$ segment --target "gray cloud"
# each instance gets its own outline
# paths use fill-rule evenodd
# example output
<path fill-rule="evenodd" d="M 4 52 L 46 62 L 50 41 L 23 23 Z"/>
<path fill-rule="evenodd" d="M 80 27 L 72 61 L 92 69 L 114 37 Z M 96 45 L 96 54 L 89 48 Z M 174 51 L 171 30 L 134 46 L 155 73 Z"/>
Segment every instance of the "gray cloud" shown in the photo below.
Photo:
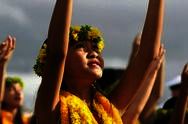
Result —
<path fill-rule="evenodd" d="M 19 24 L 27 24 L 28 21 L 29 23 L 29 19 L 26 14 L 22 9 L 22 8 L 15 6 L 11 5 L 6 2 L 1 1 L 0 4 L 1 2 L 0 7 L 0 17 L 6 17 L 12 20 L 14 20 Z"/>
<path fill-rule="evenodd" d="M 97 26 L 104 32 L 104 36 L 106 41 L 106 47 L 104 52 L 104 56 L 107 61 L 111 58 L 118 58 L 118 60 L 113 61 L 113 63 L 105 62 L 109 65 L 114 65 L 114 63 L 120 63 L 119 65 L 123 64 L 122 60 L 127 60 L 131 50 L 131 46 L 132 40 L 137 32 L 141 31 L 144 21 L 146 10 L 148 0 L 120 0 L 116 1 L 112 0 L 75 0 L 74 3 L 73 19 L 72 24 L 91 24 Z M 0 0 L 0 39 L 2 40 L 8 33 L 15 35 L 17 38 L 17 46 L 14 57 L 11 62 L 10 69 L 19 69 L 23 70 L 30 71 L 34 62 L 35 57 L 37 54 L 39 48 L 46 36 L 50 19 L 52 12 L 54 6 L 55 0 Z M 188 34 L 187 27 L 188 17 L 186 12 L 188 11 L 188 0 L 166 0 L 166 6 L 163 41 L 167 50 L 167 61 L 182 61 L 178 64 L 181 64 L 186 61 L 188 57 L 187 52 L 187 48 L 188 44 L 186 34 Z"/>

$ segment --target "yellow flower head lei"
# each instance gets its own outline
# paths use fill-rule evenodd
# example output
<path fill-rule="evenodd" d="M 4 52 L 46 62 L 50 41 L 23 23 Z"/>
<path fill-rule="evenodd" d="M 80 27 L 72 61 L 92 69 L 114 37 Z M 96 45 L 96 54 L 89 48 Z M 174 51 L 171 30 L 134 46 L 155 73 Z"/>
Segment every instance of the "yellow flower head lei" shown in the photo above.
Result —
<path fill-rule="evenodd" d="M 78 42 L 83 42 L 90 41 L 96 43 L 98 47 L 98 52 L 101 53 L 104 47 L 104 40 L 102 36 L 102 34 L 98 28 L 90 26 L 91 25 L 82 25 L 80 26 L 72 26 L 70 27 L 69 40 L 69 46 L 71 46 L 77 43 Z M 47 55 L 47 46 L 46 41 L 45 41 L 42 46 L 40 50 L 39 54 L 36 60 L 36 63 L 33 68 L 35 72 L 38 76 L 42 76 L 43 70 Z"/>

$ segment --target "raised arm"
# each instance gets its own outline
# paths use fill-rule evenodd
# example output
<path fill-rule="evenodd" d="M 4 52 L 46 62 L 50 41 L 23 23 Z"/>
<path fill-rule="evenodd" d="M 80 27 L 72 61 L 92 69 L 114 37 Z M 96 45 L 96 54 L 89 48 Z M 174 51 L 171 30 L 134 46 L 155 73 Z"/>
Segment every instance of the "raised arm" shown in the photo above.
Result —
<path fill-rule="evenodd" d="M 0 45 L 0 111 L 1 109 L 1 104 L 3 99 L 5 86 L 5 79 L 7 68 L 8 62 L 10 59 L 12 55 L 15 48 L 15 44 L 16 40 L 14 37 L 8 36 Z"/>
<path fill-rule="evenodd" d="M 149 123 L 147 122 L 151 121 L 153 115 L 156 110 L 157 103 L 160 97 L 162 96 L 163 92 L 163 86 L 165 74 L 164 75 L 165 71 L 165 61 L 163 60 L 161 65 L 157 73 L 157 74 L 154 85 L 152 89 L 151 93 L 144 108 L 143 109 L 143 110 L 139 118 L 140 118 L 140 121 L 144 123 Z M 128 65 L 133 64 L 131 63 L 135 61 L 134 60 L 138 53 L 140 47 L 141 33 L 140 33 L 136 35 L 133 41 L 132 50 L 129 58 L 129 62 Z"/>
<path fill-rule="evenodd" d="M 71 22 L 72 12 L 72 8 L 73 0 L 57 0 L 51 20 L 48 33 L 47 44 L 47 59 L 45 64 L 43 73 L 42 77 L 42 81 L 38 91 L 35 107 L 35 112 L 37 120 L 37 123 L 45 124 L 53 122 L 52 120 L 56 120 L 53 115 L 54 115 L 55 108 L 57 108 L 57 104 L 59 100 L 59 94 L 61 83 L 63 78 L 65 63 L 69 40 L 69 30 Z"/>
<path fill-rule="evenodd" d="M 162 46 L 157 57 L 154 59 L 153 60 L 148 67 L 144 75 L 141 85 L 127 106 L 125 111 L 123 115 L 122 114 L 122 119 L 124 123 L 130 124 L 134 124 L 137 120 L 145 105 L 150 95 L 151 91 L 153 87 L 155 78 L 163 60 L 164 54 L 164 49 Z"/>
<path fill-rule="evenodd" d="M 182 72 L 181 79 L 182 77 L 181 81 L 181 85 L 180 94 L 178 97 L 176 106 L 174 111 L 170 119 L 170 123 L 168 124 L 185 124 L 185 117 L 188 104 L 188 62 L 184 67 L 183 71 Z"/>
<path fill-rule="evenodd" d="M 152 60 L 157 56 L 160 46 L 161 37 L 162 33 L 163 22 L 164 0 L 149 0 L 149 3 L 148 10 L 143 31 L 142 30 L 142 34 L 140 48 L 137 55 L 134 60 L 128 67 L 125 72 L 119 84 L 111 94 L 111 100 L 116 106 L 119 110 L 124 110 L 129 103 L 132 97 L 134 96 L 142 82 L 145 72 Z"/>
<path fill-rule="evenodd" d="M 160 98 L 163 94 L 163 89 L 165 74 L 165 58 L 162 62 L 161 66 L 158 71 L 157 74 L 157 76 L 155 80 L 154 85 L 149 98 L 139 118 L 140 118 L 141 122 L 145 123 L 150 121 L 154 118 L 151 117 L 153 117 L 155 112 L 156 112 L 156 108 L 159 100 Z"/>
<path fill-rule="evenodd" d="M 132 50 L 130 55 L 129 58 L 128 66 L 132 64 L 134 61 L 134 60 L 138 54 L 138 52 L 140 48 L 141 37 L 141 33 L 138 33 L 135 37 L 132 44 Z"/>

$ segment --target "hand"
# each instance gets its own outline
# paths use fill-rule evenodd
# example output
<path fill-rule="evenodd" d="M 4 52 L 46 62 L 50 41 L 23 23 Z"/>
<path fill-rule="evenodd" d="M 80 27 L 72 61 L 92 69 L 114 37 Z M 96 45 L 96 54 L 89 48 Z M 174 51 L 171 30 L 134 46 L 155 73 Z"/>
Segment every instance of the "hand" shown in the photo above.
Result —
<path fill-rule="evenodd" d="M 163 44 L 162 43 L 158 52 L 158 55 L 154 58 L 150 64 L 151 68 L 155 68 L 153 69 L 158 70 L 159 69 L 161 65 L 164 60 L 164 55 L 166 51 Z"/>
<path fill-rule="evenodd" d="M 8 62 L 10 59 L 12 55 L 15 48 L 16 40 L 16 38 L 9 35 L 10 36 L 6 36 L 8 37 L 0 44 L 0 64 L 4 64 Z"/>
<path fill-rule="evenodd" d="M 188 96 L 188 62 L 187 65 L 186 63 L 182 72 L 181 77 L 182 85 L 181 83 L 182 87 L 182 90 L 184 90 Z"/>

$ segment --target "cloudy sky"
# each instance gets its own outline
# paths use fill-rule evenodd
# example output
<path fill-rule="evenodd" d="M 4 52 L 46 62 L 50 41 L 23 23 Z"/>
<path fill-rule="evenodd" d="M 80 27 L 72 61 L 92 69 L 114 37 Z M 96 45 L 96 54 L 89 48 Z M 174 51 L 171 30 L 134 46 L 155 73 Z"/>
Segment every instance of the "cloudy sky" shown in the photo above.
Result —
<path fill-rule="evenodd" d="M 104 36 L 106 41 L 106 47 L 104 53 L 105 58 L 107 67 L 121 67 L 125 64 L 131 50 L 131 46 L 132 40 L 137 33 L 141 31 L 144 22 L 147 6 L 148 0 L 116 0 L 114 3 L 114 0 L 75 0 L 74 3 L 73 17 L 72 24 L 91 24 L 97 26 L 104 32 Z M 24 71 L 31 72 L 33 63 L 35 58 L 42 43 L 46 36 L 50 19 L 55 2 L 55 0 L 0 0 L 0 38 L 1 42 L 9 33 L 17 37 L 17 46 L 13 57 L 9 67 L 9 71 Z M 188 29 L 188 0 L 166 0 L 166 5 L 164 29 L 163 38 L 164 43 L 167 50 L 167 78 L 171 78 L 176 75 L 179 74 L 185 62 L 188 61 L 188 40 L 187 36 L 188 32 L 187 27 Z"/>

